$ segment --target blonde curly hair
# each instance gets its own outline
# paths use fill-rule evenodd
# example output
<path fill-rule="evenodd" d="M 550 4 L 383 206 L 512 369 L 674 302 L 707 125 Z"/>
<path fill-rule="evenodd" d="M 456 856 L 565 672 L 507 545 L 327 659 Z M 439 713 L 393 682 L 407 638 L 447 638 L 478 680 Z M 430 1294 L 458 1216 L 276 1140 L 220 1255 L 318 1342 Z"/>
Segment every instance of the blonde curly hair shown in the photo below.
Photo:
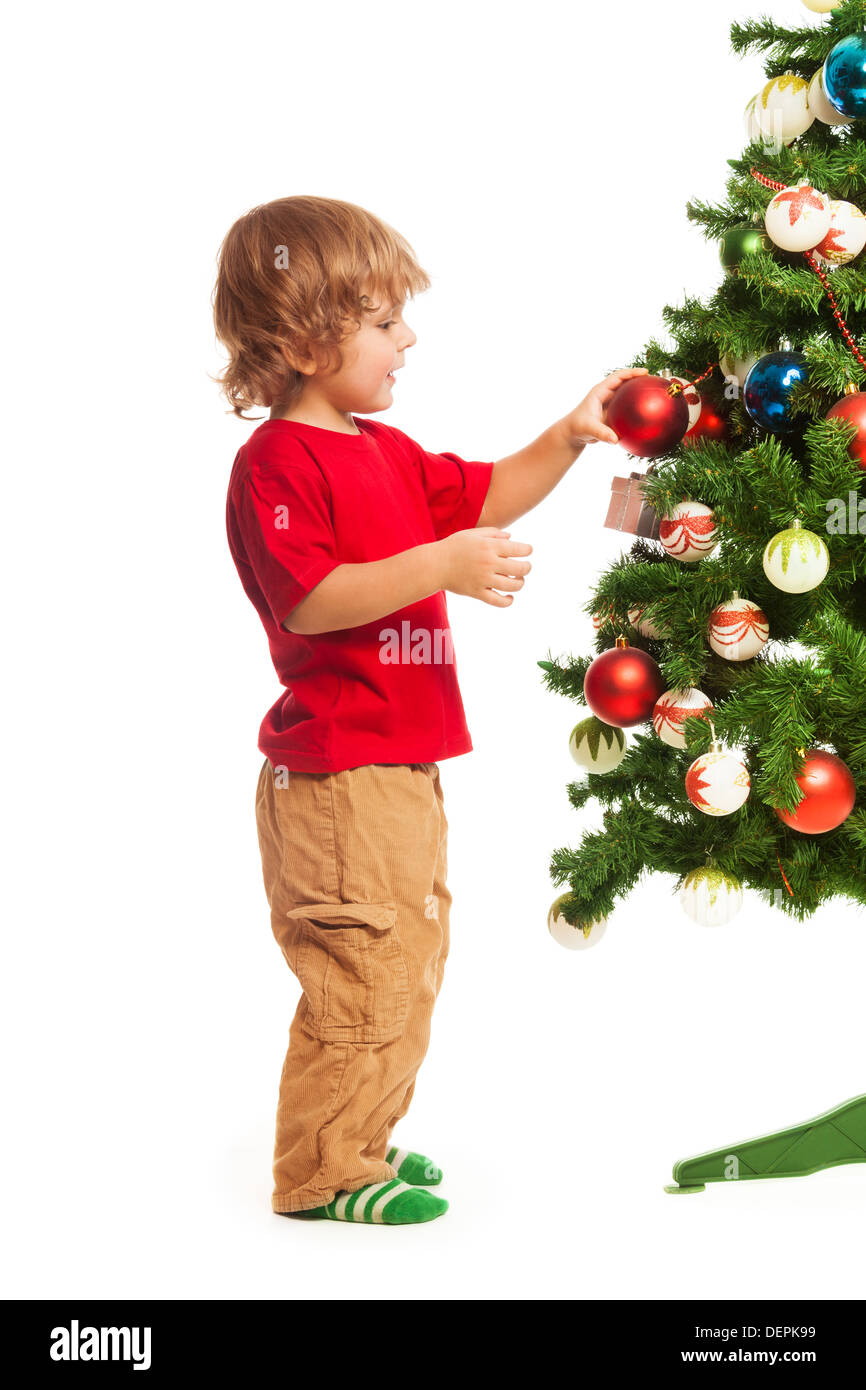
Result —
<path fill-rule="evenodd" d="M 256 206 L 233 223 L 220 248 L 213 302 L 215 332 L 229 354 L 229 362 L 216 378 L 237 417 L 252 407 L 288 408 L 300 393 L 304 378 L 291 361 L 316 356 L 340 364 L 339 343 L 361 323 L 363 313 L 378 311 L 365 289 L 399 302 L 429 287 L 430 281 L 407 241 L 389 225 L 353 203 L 313 196 L 293 196 Z"/>

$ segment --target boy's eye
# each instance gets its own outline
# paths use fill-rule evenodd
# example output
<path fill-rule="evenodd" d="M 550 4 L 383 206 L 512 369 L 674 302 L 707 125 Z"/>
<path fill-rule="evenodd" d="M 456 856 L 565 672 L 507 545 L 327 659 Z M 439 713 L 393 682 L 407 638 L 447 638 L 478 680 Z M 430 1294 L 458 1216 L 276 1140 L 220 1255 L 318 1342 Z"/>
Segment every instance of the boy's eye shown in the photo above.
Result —
<path fill-rule="evenodd" d="M 384 329 L 387 329 L 394 324 L 395 320 L 394 319 L 381 323 L 379 326 Z"/>

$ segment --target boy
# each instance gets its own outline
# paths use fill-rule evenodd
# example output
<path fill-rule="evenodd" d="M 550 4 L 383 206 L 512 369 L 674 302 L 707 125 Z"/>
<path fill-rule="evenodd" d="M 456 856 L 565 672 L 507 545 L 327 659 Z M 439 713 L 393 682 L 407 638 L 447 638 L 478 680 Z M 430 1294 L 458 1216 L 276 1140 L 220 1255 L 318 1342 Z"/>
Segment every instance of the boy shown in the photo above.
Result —
<path fill-rule="evenodd" d="M 403 318 L 404 301 L 430 283 L 402 236 L 352 203 L 293 196 L 254 209 L 234 223 L 221 248 L 214 300 L 215 328 L 230 357 L 221 384 L 237 415 L 255 404 L 271 410 L 236 456 L 226 500 L 229 546 L 244 587 L 261 617 L 284 692 L 262 722 L 256 810 L 265 885 L 274 935 L 302 987 L 280 1083 L 274 1156 L 272 1211 L 375 1224 L 414 1224 L 444 1214 L 449 1204 L 432 1191 L 443 1175 L 427 1157 L 391 1145 L 392 1130 L 410 1104 L 449 947 L 449 893 L 445 882 L 447 833 L 438 762 L 472 750 L 452 656 L 445 590 L 505 609 L 525 583 L 531 549 L 503 529 L 546 496 L 589 442 L 618 439 L 604 421 L 605 406 L 621 381 L 646 370 L 617 372 L 593 389 L 578 408 L 520 451 L 494 464 L 427 452 L 401 431 L 365 417 L 390 407 L 395 377 L 416 337 Z"/>

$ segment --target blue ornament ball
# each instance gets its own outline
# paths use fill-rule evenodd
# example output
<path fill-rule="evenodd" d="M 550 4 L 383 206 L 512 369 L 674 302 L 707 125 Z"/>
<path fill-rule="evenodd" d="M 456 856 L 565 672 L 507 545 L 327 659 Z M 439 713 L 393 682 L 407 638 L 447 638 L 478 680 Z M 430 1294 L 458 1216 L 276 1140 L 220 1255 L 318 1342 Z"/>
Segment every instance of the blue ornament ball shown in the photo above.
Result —
<path fill-rule="evenodd" d="M 743 398 L 746 409 L 754 421 L 763 429 L 777 433 L 783 433 L 793 428 L 794 422 L 790 414 L 790 396 L 795 386 L 808 380 L 808 362 L 804 355 L 795 351 L 785 350 L 764 355 L 753 365 L 746 378 L 743 390 Z"/>
<path fill-rule="evenodd" d="M 833 48 L 826 59 L 823 71 L 824 90 L 830 102 L 843 115 L 854 120 L 866 118 L 866 34 L 861 32 L 847 36 Z"/>

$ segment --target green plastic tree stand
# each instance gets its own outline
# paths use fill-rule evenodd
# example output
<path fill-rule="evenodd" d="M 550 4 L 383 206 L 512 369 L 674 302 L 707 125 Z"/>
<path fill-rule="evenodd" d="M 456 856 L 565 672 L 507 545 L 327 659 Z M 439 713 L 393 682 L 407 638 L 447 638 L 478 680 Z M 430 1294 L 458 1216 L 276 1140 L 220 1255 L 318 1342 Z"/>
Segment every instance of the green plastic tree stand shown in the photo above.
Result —
<path fill-rule="evenodd" d="M 676 1162 L 673 1168 L 674 1185 L 664 1188 L 667 1193 L 682 1194 L 704 1191 L 707 1183 L 805 1176 L 830 1167 L 866 1161 L 866 1095 L 860 1095 L 813 1119 L 792 1127 Z"/>

